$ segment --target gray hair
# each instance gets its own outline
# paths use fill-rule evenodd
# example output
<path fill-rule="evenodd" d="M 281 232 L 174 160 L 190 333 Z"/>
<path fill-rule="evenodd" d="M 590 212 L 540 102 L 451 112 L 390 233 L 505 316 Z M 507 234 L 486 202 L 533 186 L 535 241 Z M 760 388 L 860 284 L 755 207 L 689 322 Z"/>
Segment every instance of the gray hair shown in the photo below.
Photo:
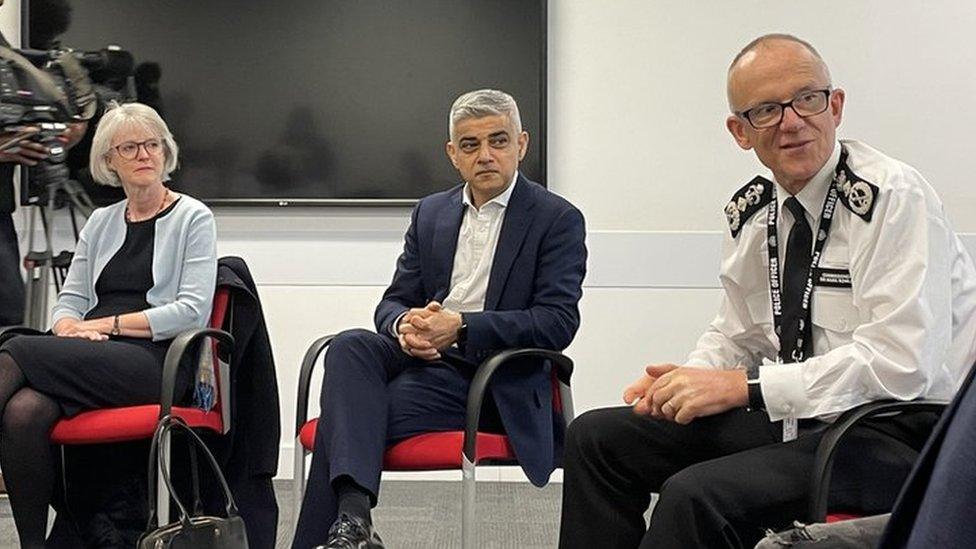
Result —
<path fill-rule="evenodd" d="M 468 119 L 502 115 L 507 116 L 514 125 L 516 133 L 520 133 L 522 128 L 518 106 L 512 96 L 502 91 L 491 89 L 480 89 L 463 94 L 456 99 L 451 108 L 449 118 L 449 137 L 453 140 L 455 127 L 458 122 Z"/>
<path fill-rule="evenodd" d="M 786 33 L 770 33 L 758 37 L 751 41 L 739 51 L 730 64 L 727 72 L 728 76 L 728 85 L 727 92 L 730 109 L 734 110 L 731 99 L 731 81 L 732 73 L 742 58 L 747 54 L 764 46 L 769 42 L 780 41 L 792 42 L 803 47 L 818 60 L 827 78 L 827 84 L 832 86 L 829 68 L 823 58 L 813 45 L 806 41 L 794 35 Z"/>
<path fill-rule="evenodd" d="M 134 102 L 121 104 L 112 102 L 99 122 L 92 141 L 89 166 L 94 180 L 105 185 L 118 187 L 122 185 L 117 175 L 107 164 L 112 145 L 112 139 L 119 130 L 135 126 L 146 130 L 162 141 L 165 158 L 162 181 L 170 181 L 170 174 L 177 168 L 179 149 L 166 123 L 154 109 L 144 104 Z"/>
<path fill-rule="evenodd" d="M 771 41 L 786 41 L 795 43 L 800 45 L 809 51 L 812 55 L 823 63 L 824 61 L 822 57 L 815 47 L 808 42 L 794 35 L 786 33 L 770 33 L 761 36 L 753 40 L 743 47 L 730 64 L 729 71 L 734 68 L 744 55 Z"/>

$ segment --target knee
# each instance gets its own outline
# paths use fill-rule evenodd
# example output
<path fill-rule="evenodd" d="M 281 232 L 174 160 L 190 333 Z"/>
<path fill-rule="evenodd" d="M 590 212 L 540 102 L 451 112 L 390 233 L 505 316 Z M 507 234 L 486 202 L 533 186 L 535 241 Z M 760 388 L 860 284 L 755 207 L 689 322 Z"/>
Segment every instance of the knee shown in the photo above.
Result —
<path fill-rule="evenodd" d="M 59 410 L 56 403 L 30 389 L 21 389 L 10 398 L 3 411 L 2 428 L 4 433 L 12 433 L 40 427 L 47 429 L 59 415 Z"/>
<path fill-rule="evenodd" d="M 20 370 L 19 366 L 16 362 L 13 357 L 10 353 L 6 351 L 6 347 L 0 347 L 0 371 L 6 371 L 10 369 L 16 368 L 19 373 L 19 369 Z"/>
<path fill-rule="evenodd" d="M 618 408 L 606 408 L 588 411 L 574 419 L 569 425 L 566 435 L 566 452 L 568 461 L 576 458 L 613 453 L 615 448 L 619 447 L 618 442 L 626 436 L 624 427 L 625 419 Z"/>
<path fill-rule="evenodd" d="M 383 336 L 365 329 L 354 329 L 341 332 L 331 341 L 324 359 L 324 375 L 321 393 L 323 398 L 327 392 L 342 390 L 355 380 L 366 378 L 384 378 L 383 371 L 389 354 L 388 345 Z"/>
<path fill-rule="evenodd" d="M 368 347 L 376 342 L 376 338 L 383 337 L 378 334 L 369 330 L 358 328 L 343 331 L 336 335 L 330 343 L 328 349 L 326 356 L 326 361 L 331 357 L 341 356 L 347 353 L 360 351 Z"/>
<path fill-rule="evenodd" d="M 696 506 L 708 500 L 708 494 L 707 490 L 709 483 L 699 474 L 697 466 L 691 466 L 676 473 L 667 479 L 661 487 L 659 505 Z"/>

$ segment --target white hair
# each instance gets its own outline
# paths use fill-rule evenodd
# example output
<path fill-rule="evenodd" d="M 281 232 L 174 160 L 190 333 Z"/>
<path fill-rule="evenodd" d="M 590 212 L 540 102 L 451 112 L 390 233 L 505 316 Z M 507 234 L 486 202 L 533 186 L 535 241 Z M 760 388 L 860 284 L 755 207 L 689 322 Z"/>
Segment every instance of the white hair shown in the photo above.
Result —
<path fill-rule="evenodd" d="M 457 122 L 468 119 L 502 115 L 507 116 L 514 125 L 516 133 L 520 133 L 522 128 L 518 106 L 512 96 L 502 91 L 491 89 L 483 89 L 464 93 L 456 99 L 451 108 L 449 118 L 449 135 L 452 140 L 455 136 L 454 132 Z"/>
<path fill-rule="evenodd" d="M 121 129 L 134 127 L 143 128 L 162 141 L 165 159 L 162 181 L 170 181 L 170 175 L 178 166 L 178 147 L 166 123 L 153 108 L 141 103 L 128 103 L 120 104 L 112 102 L 99 122 L 92 141 L 89 166 L 94 180 L 105 185 L 118 187 L 122 185 L 115 171 L 109 167 L 108 162 L 114 136 Z"/>

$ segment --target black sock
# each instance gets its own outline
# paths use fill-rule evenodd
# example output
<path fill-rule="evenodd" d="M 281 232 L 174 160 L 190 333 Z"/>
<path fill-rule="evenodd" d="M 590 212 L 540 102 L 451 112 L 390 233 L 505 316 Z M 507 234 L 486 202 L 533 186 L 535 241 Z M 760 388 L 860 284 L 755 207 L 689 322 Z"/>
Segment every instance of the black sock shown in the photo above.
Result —
<path fill-rule="evenodd" d="M 371 505 L 370 492 L 356 483 L 350 478 L 346 476 L 338 477 L 334 482 L 334 488 L 336 492 L 338 503 L 338 514 L 344 513 L 351 516 L 359 518 L 366 522 L 367 524 L 371 524 Z"/>

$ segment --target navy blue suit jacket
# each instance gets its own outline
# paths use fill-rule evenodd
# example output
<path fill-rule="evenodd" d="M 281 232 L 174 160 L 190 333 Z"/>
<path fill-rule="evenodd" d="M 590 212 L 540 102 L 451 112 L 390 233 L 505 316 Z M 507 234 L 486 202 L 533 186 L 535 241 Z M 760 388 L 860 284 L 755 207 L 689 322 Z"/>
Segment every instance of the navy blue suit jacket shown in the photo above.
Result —
<path fill-rule="evenodd" d="M 571 203 L 519 175 L 505 214 L 490 273 L 484 311 L 464 314 L 468 332 L 463 354 L 466 360 L 477 364 L 495 352 L 511 348 L 534 347 L 560 351 L 569 345 L 579 326 L 579 302 L 586 265 L 584 216 Z M 448 295 L 463 212 L 462 185 L 424 198 L 415 207 L 393 280 L 374 313 L 377 333 L 391 335 L 395 320 L 410 308 L 424 306 L 432 300 L 443 301 Z M 502 367 L 489 385 L 502 421 L 517 456 L 528 478 L 539 487 L 546 483 L 552 470 L 561 463 L 563 434 L 561 423 L 553 408 L 548 364 L 530 360 Z"/>
<path fill-rule="evenodd" d="M 976 459 L 976 385 L 973 380 L 976 375 L 976 365 L 974 365 L 951 403 L 943 413 L 933 430 L 896 502 L 878 549 L 922 548 L 959 549 L 973 547 L 976 536 L 976 523 L 973 519 L 973 506 L 976 499 L 976 475 L 973 464 Z"/>

